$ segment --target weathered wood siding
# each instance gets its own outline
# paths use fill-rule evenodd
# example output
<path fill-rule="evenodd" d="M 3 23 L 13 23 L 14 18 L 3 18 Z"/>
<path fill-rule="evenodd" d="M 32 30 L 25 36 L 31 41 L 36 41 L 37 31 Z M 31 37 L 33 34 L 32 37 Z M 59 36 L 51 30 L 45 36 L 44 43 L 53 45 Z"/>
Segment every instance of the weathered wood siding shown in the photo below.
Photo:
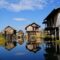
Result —
<path fill-rule="evenodd" d="M 10 28 L 6 28 L 8 29 L 5 29 L 6 34 L 13 34 L 14 30 Z"/>
<path fill-rule="evenodd" d="M 33 27 L 31 26 L 30 25 L 27 29 L 27 31 L 33 31 Z"/>
<path fill-rule="evenodd" d="M 59 27 L 60 25 L 60 11 L 57 15 L 56 27 Z"/>
<path fill-rule="evenodd" d="M 58 27 L 59 29 L 59 39 L 60 41 L 60 11 L 57 15 L 56 27 Z"/>

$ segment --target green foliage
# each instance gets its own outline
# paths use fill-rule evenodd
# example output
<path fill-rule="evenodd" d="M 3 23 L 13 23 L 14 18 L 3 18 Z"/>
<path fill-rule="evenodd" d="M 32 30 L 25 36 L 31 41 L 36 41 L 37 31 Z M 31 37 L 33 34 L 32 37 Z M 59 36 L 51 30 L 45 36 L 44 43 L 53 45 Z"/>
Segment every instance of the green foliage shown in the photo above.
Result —
<path fill-rule="evenodd" d="M 5 39 L 3 35 L 1 33 L 0 36 L 0 45 L 4 45 L 5 43 Z"/>
<path fill-rule="evenodd" d="M 60 44 L 60 40 L 58 40 L 54 41 L 58 44 Z"/>

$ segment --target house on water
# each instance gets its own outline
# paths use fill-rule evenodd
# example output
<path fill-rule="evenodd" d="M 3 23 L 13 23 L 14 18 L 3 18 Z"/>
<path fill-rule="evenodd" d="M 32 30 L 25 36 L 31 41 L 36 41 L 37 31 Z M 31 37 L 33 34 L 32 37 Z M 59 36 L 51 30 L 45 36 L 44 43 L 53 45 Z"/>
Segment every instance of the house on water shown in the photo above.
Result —
<path fill-rule="evenodd" d="M 16 40 L 16 30 L 13 28 L 9 26 L 8 26 L 4 29 L 4 33 L 5 39 L 6 39 L 10 41 L 12 41 Z"/>
<path fill-rule="evenodd" d="M 41 35 L 41 31 L 39 30 L 40 26 L 38 24 L 34 23 L 31 24 L 25 27 L 26 32 L 28 36 L 28 42 L 31 43 L 35 43 L 39 44 L 41 41 L 40 37 Z"/>
<path fill-rule="evenodd" d="M 45 31 L 49 32 L 48 33 L 49 36 L 50 34 L 51 38 L 53 35 L 55 41 L 56 40 L 60 40 L 60 8 L 55 8 L 57 9 L 53 9 L 53 11 L 44 19 L 43 24 L 45 24 Z"/>
<path fill-rule="evenodd" d="M 24 32 L 21 30 L 20 29 L 17 33 L 17 42 L 21 44 L 24 42 Z"/>

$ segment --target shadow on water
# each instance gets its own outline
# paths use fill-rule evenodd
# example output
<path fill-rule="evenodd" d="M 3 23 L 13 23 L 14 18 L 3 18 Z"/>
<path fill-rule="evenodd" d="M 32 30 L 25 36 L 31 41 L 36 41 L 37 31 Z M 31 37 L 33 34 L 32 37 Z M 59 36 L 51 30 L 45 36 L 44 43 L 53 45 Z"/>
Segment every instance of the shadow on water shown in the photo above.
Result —
<path fill-rule="evenodd" d="M 60 60 L 60 45 L 54 42 L 50 42 L 48 43 L 47 41 L 46 46 L 45 50 L 47 52 L 44 54 L 45 58 L 45 60 Z"/>

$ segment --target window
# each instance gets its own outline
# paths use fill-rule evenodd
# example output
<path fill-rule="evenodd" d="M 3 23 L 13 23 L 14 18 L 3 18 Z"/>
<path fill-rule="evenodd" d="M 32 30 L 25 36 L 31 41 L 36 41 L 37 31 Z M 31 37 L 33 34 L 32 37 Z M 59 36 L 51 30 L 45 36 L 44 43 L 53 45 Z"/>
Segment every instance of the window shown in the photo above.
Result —
<path fill-rule="evenodd" d="M 18 36 L 18 39 L 20 39 L 20 36 Z"/>

